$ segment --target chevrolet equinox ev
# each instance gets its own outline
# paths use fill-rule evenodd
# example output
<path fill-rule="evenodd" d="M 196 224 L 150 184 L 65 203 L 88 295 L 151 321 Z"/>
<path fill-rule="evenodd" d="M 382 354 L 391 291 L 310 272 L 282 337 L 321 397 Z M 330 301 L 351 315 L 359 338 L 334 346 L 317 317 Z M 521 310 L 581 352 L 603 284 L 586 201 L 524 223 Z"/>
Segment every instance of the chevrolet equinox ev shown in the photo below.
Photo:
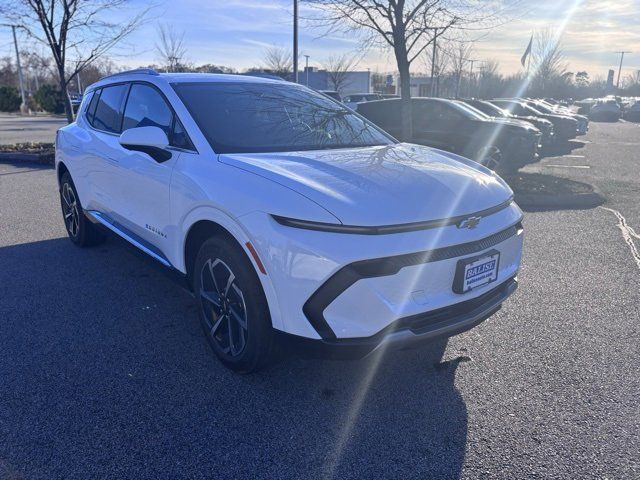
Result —
<path fill-rule="evenodd" d="M 75 122 L 57 131 L 56 164 L 63 218 L 71 241 L 80 247 L 100 243 L 107 231 L 119 236 L 176 275 L 194 295 L 205 336 L 216 355 L 228 368 L 246 373 L 265 365 L 273 355 L 275 345 L 289 345 L 349 357 L 362 357 L 378 349 L 402 346 L 448 336 L 470 329 L 495 313 L 516 288 L 523 243 L 522 213 L 513 200 L 513 192 L 498 175 L 469 159 L 431 148 L 399 142 L 358 114 L 320 93 L 290 82 L 236 75 L 190 74 L 161 74 L 145 69 L 105 77 L 87 89 Z"/>

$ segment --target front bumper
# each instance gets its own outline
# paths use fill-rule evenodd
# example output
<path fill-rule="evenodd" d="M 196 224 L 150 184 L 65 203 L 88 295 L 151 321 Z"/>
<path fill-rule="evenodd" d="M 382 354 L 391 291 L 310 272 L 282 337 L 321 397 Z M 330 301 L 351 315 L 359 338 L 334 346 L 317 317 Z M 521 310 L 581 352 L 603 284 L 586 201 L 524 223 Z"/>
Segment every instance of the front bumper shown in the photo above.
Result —
<path fill-rule="evenodd" d="M 396 234 L 368 235 L 331 233 L 283 226 L 267 215 L 258 212 L 241 217 L 266 268 L 267 274 L 260 279 L 270 284 L 265 287 L 274 327 L 278 330 L 297 336 L 320 340 L 338 340 L 371 337 L 385 331 L 399 319 L 420 316 L 482 296 L 490 290 L 516 276 L 520 264 L 522 248 L 521 210 L 513 203 L 500 211 L 484 217 L 475 229 L 459 228 L 455 225 Z M 494 248 L 501 253 L 497 281 L 461 294 L 452 291 L 457 261 L 486 253 Z"/>
<path fill-rule="evenodd" d="M 466 331 L 478 325 L 498 311 L 505 300 L 516 291 L 518 284 L 515 276 L 482 295 L 473 299 L 425 313 L 399 319 L 380 332 L 369 337 L 338 339 L 311 339 L 281 332 L 279 336 L 281 340 L 289 349 L 305 355 L 327 358 L 342 359 L 362 358 L 374 352 L 408 348 L 431 342 L 436 339 L 449 337 Z"/>
<path fill-rule="evenodd" d="M 503 155 L 503 159 L 508 162 L 514 167 L 520 167 L 533 162 L 536 161 L 538 153 L 539 147 L 541 143 L 542 133 L 532 134 L 533 135 L 523 136 L 525 135 L 510 138 L 500 149 Z"/>

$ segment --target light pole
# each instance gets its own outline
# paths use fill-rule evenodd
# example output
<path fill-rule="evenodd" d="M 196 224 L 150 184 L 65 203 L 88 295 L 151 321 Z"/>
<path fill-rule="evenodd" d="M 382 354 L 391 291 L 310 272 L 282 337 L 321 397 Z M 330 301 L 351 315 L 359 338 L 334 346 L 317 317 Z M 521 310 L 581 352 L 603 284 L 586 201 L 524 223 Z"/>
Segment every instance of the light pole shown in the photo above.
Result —
<path fill-rule="evenodd" d="M 17 40 L 16 29 L 16 25 L 6 24 L 0 24 L 3 26 L 11 26 L 12 30 L 16 56 L 17 69 L 18 71 L 19 85 L 21 96 L 22 103 L 20 108 L 22 113 L 26 113 L 27 109 L 26 96 L 25 94 L 23 74 L 20 61 L 19 50 Z"/>
<path fill-rule="evenodd" d="M 308 88 L 309 84 L 309 66 L 308 64 L 310 55 L 304 55 L 306 61 L 305 62 L 306 81 L 306 85 Z"/>
<path fill-rule="evenodd" d="M 293 0 L 293 69 L 294 77 L 293 79 L 295 83 L 298 83 L 298 0 Z"/>
<path fill-rule="evenodd" d="M 620 80 L 621 76 L 621 71 L 623 63 L 623 61 L 625 53 L 633 53 L 629 51 L 619 51 L 614 53 L 618 53 L 621 55 L 619 69 L 617 81 L 616 85 L 616 89 L 619 89 Z"/>
<path fill-rule="evenodd" d="M 473 69 L 474 63 L 478 61 L 477 59 L 471 59 L 469 60 L 470 64 L 470 70 L 469 89 L 469 97 L 472 97 L 473 79 Z"/>
<path fill-rule="evenodd" d="M 431 97 L 435 96 L 435 70 L 437 46 L 438 28 L 435 28 L 434 31 L 435 31 L 433 41 L 432 57 L 431 64 Z"/>

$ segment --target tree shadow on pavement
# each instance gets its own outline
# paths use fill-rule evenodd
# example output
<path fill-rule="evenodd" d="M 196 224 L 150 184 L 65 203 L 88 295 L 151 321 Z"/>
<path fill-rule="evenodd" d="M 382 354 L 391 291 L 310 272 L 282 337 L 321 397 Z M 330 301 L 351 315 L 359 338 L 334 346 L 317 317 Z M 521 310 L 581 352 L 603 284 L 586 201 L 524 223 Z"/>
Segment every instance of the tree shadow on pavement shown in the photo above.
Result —
<path fill-rule="evenodd" d="M 462 357 L 442 362 L 446 341 L 437 342 L 428 348 L 384 353 L 366 360 L 345 362 L 287 357 L 271 368 L 250 376 L 233 375 L 214 359 L 201 332 L 191 297 L 113 240 L 92 249 L 79 249 L 63 238 L 0 248 L 0 438 L 0 466 L 23 477 L 92 477 L 101 476 L 147 478 L 206 477 L 221 475 L 230 478 L 459 478 L 464 460 L 467 434 L 467 408 L 454 383 L 457 368 L 465 368 Z"/>
<path fill-rule="evenodd" d="M 579 210 L 595 208 L 605 202 L 604 197 L 596 191 L 592 185 L 562 177 L 539 173 L 519 172 L 501 176 L 507 182 L 514 192 L 516 201 L 523 210 L 529 211 Z"/>

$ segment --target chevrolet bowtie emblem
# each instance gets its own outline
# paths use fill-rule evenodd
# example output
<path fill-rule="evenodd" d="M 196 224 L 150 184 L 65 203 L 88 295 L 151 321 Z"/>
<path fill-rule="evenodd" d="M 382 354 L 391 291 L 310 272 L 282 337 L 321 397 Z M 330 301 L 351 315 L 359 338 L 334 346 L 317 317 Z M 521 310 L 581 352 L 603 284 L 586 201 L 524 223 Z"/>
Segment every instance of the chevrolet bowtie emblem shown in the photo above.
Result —
<path fill-rule="evenodd" d="M 461 229 L 463 228 L 472 229 L 476 228 L 480 221 L 482 217 L 476 216 L 472 217 L 469 217 L 461 221 L 457 224 L 457 228 Z"/>

